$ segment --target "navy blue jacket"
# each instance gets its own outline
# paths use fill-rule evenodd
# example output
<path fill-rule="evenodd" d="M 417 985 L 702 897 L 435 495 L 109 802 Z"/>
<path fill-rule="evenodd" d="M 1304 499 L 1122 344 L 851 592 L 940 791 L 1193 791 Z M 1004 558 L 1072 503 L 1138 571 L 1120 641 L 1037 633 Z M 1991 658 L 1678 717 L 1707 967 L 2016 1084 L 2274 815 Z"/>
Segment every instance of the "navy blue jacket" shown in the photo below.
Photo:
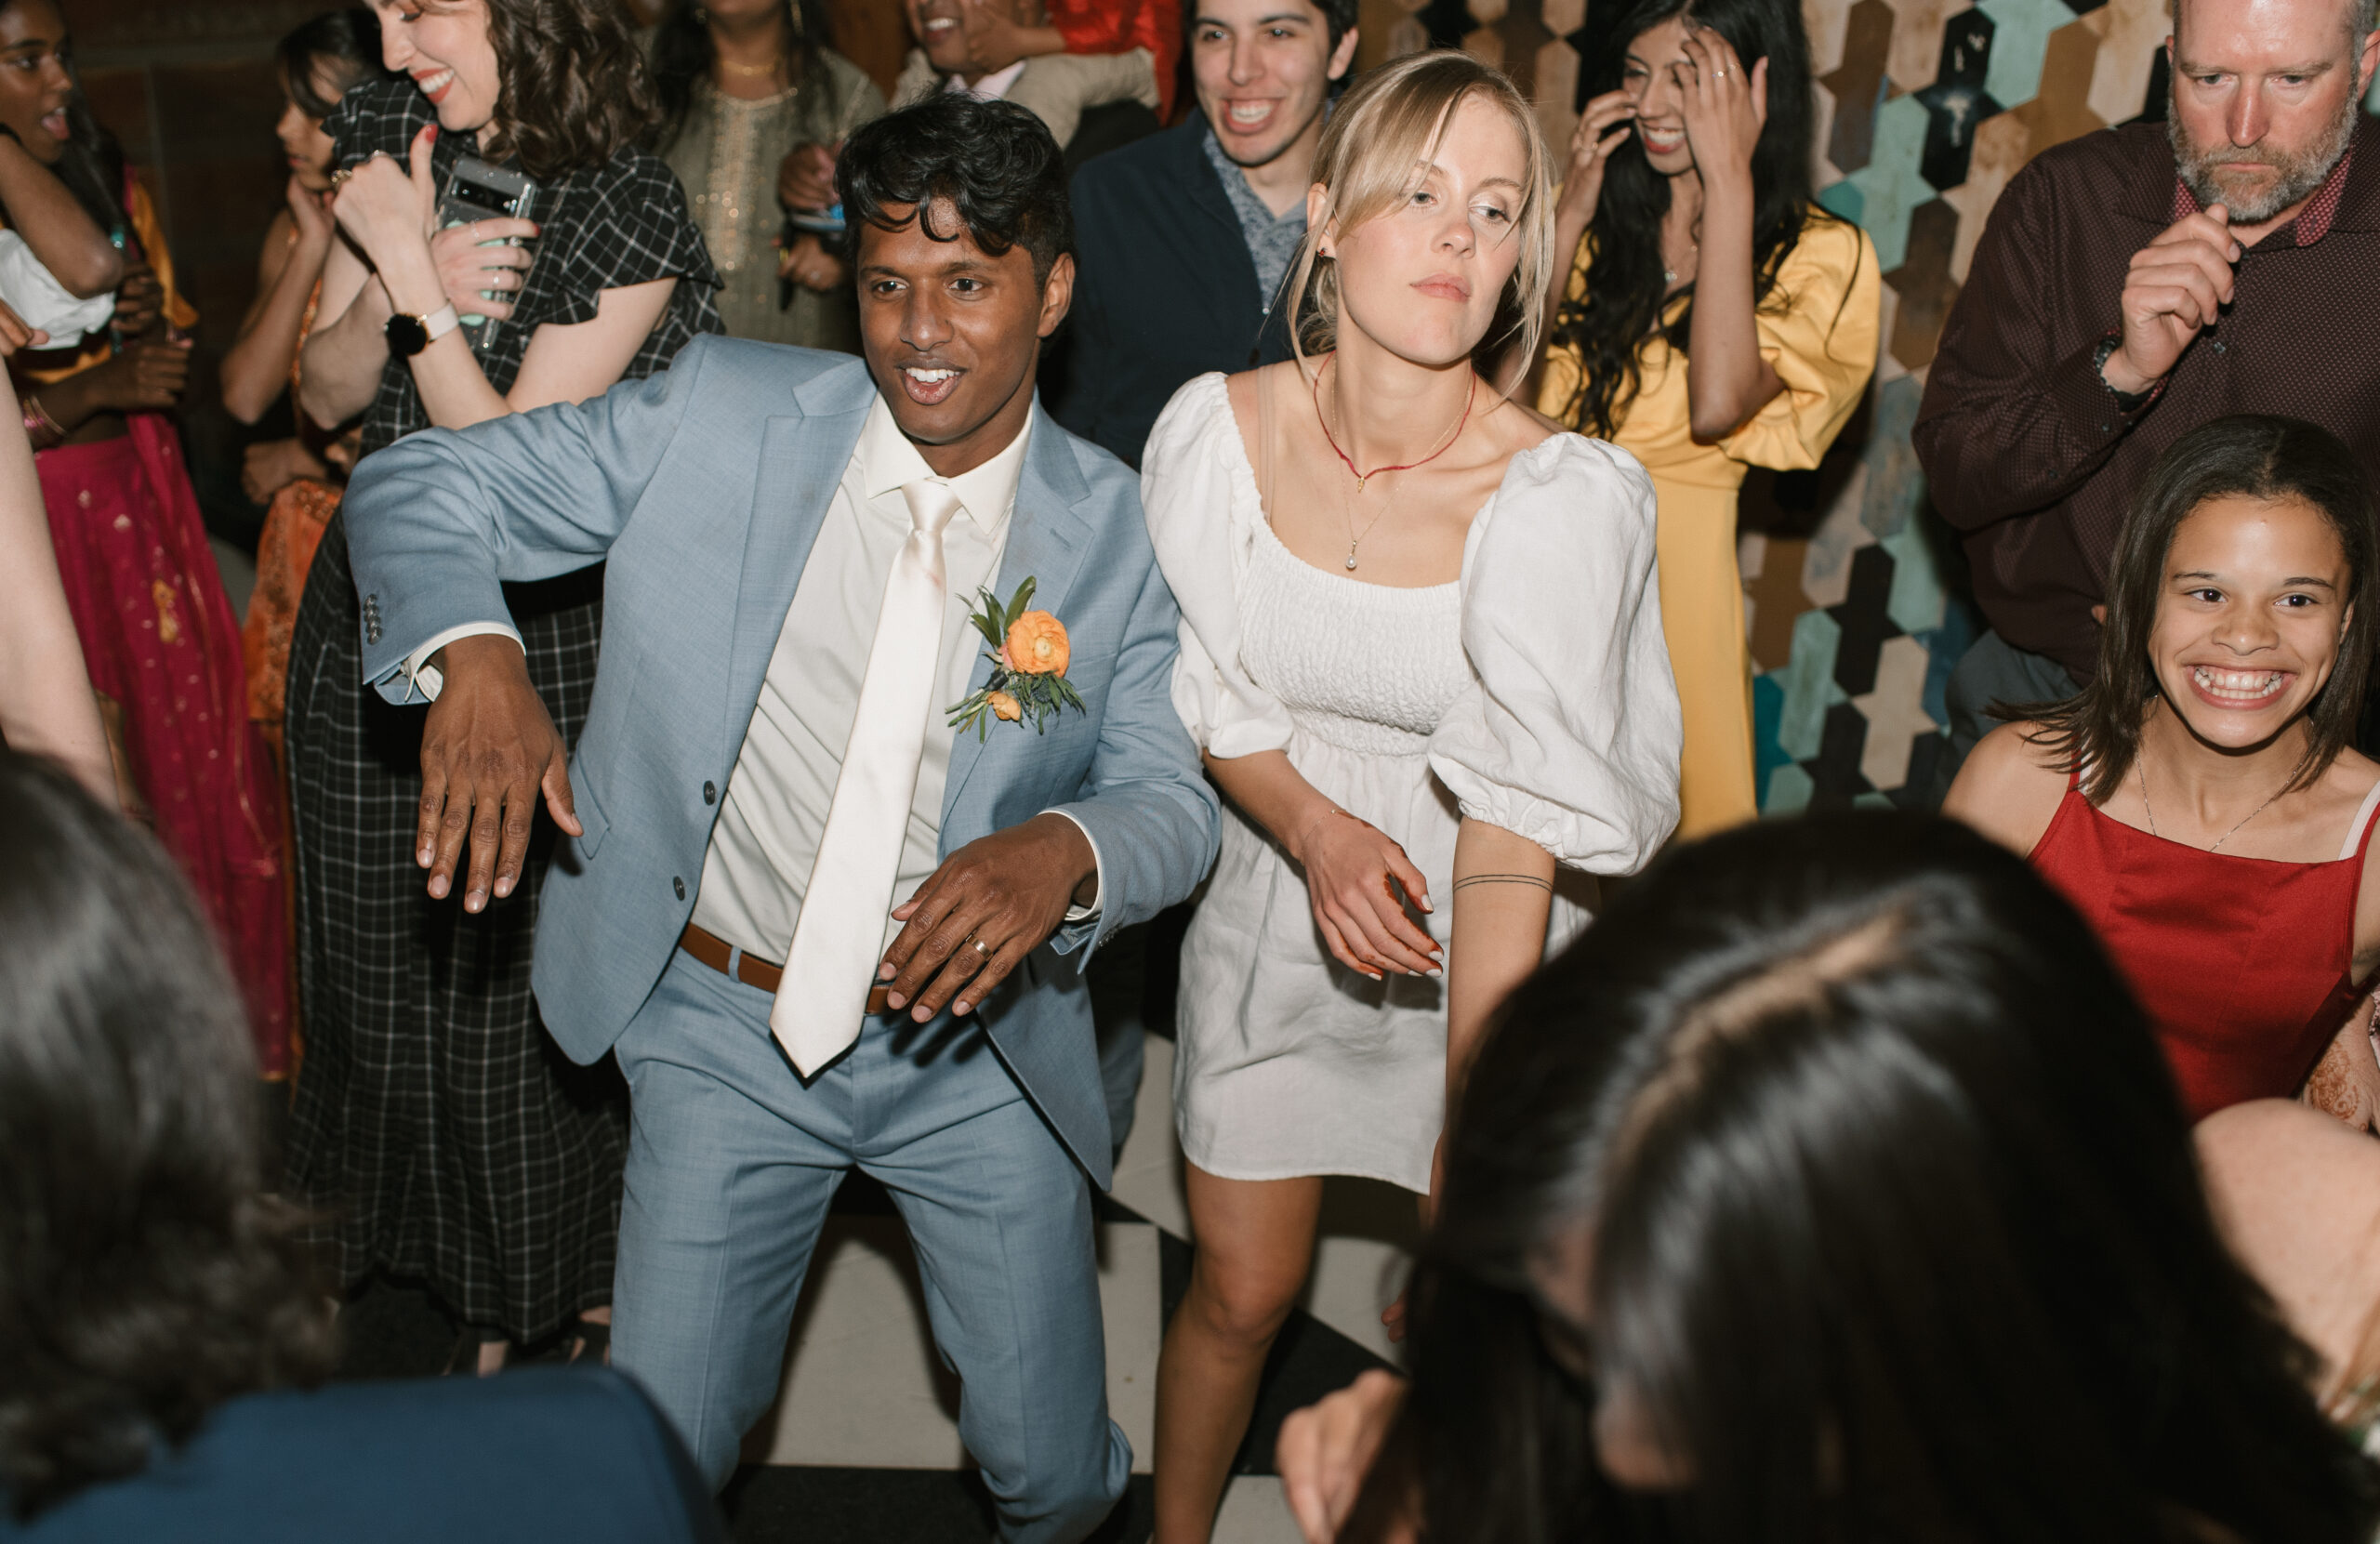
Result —
<path fill-rule="evenodd" d="M 542 1538 L 588 1544 L 712 1544 L 724 1537 L 709 1492 L 654 1407 L 622 1376 L 598 1369 L 531 1368 L 496 1377 L 349 1384 L 244 1396 L 217 1410 L 189 1444 L 130 1478 L 86 1489 L 20 1525 L 0 1506 L 0 1542 L 24 1544 L 169 1539 L 180 1544 L 513 1544 Z"/>
<path fill-rule="evenodd" d="M 1196 376 L 1211 371 L 1236 372 L 1290 357 L 1285 318 L 1267 309 L 1237 217 L 1203 148 L 1205 119 L 1195 110 L 1182 124 L 1085 163 L 1071 182 L 1078 273 L 1067 329 L 1064 388 L 1051 410 L 1060 424 L 1138 468 L 1146 438 L 1171 394 Z"/>

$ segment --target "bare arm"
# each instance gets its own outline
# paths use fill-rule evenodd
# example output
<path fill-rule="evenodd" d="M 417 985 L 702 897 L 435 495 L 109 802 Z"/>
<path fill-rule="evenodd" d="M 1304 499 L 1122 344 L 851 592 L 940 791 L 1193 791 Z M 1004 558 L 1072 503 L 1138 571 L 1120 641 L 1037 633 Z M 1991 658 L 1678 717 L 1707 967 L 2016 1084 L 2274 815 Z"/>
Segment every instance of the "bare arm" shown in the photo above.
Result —
<path fill-rule="evenodd" d="M 1541 964 L 1556 864 L 1551 853 L 1527 838 L 1501 827 L 1465 816 L 1460 827 L 1454 863 L 1452 957 L 1448 991 L 1448 1097 L 1450 1111 L 1488 1021 L 1511 991 Z"/>
<path fill-rule="evenodd" d="M 78 298 L 88 298 L 113 290 L 123 278 L 122 256 L 62 182 L 51 170 L 33 158 L 13 136 L 0 136 L 0 207 L 5 207 L 9 223 L 60 284 Z"/>
<path fill-rule="evenodd" d="M 99 715 L 57 569 L 32 455 L 21 423 L 13 416 L 0 414 L 0 574 L 7 574 L 5 597 L 0 597 L 0 737 L 12 748 L 58 759 L 92 795 L 113 808 L 117 803 L 115 779 Z"/>
<path fill-rule="evenodd" d="M 319 316 L 335 318 L 326 324 L 319 323 L 303 346 L 298 404 L 318 426 L 328 429 L 355 416 L 370 404 L 388 357 L 383 328 L 390 311 L 386 292 L 361 256 L 345 241 L 335 242 L 326 259 Z"/>
<path fill-rule="evenodd" d="M 277 217 L 267 233 L 259 257 L 257 294 L 220 367 L 221 396 L 227 411 L 242 423 L 256 424 L 284 389 L 299 346 L 299 330 L 315 282 L 322 277 L 335 239 L 333 223 L 313 196 L 291 180 L 289 210 Z M 311 213 L 298 213 L 300 199 Z"/>
<path fill-rule="evenodd" d="M 1691 433 L 1698 442 L 1712 443 L 1735 430 L 1783 390 L 1784 384 L 1762 354 L 1755 320 L 1752 257 L 1754 190 L 1749 159 L 1765 119 L 1767 59 L 1759 60 L 1747 74 L 1732 47 L 1715 32 L 1704 28 L 1690 34 L 1684 46 L 1697 68 L 1684 79 L 1686 125 L 1704 183 L 1700 244 L 1687 354 Z"/>
<path fill-rule="evenodd" d="M 1547 290 L 1540 339 L 1551 340 L 1561 306 L 1568 295 L 1570 275 L 1598 205 L 1601 187 L 1610 154 L 1633 133 L 1633 106 L 1627 92 L 1615 89 L 1588 101 L 1570 141 L 1568 165 L 1560 187 L 1554 213 L 1554 253 L 1559 269 Z M 1543 374 L 1546 350 L 1542 342 L 1536 358 L 1529 362 L 1521 396 L 1533 402 Z"/>
<path fill-rule="evenodd" d="M 482 244 L 500 238 L 536 236 L 537 227 L 524 220 L 491 219 L 430 234 L 435 200 L 430 132 L 426 129 L 413 143 L 409 171 L 385 156 L 360 165 L 341 193 L 336 209 L 341 225 L 373 263 L 374 282 L 360 286 L 353 304 L 324 338 L 325 357 L 337 350 L 339 376 L 311 390 L 316 348 L 309 340 L 307 408 L 321 422 L 333 407 L 347 418 L 367 404 L 388 356 L 383 327 L 390 314 L 427 315 L 450 303 L 508 324 L 512 306 L 480 292 L 515 292 L 531 256 L 520 246 Z M 489 382 L 459 327 L 430 343 L 408 362 L 426 413 L 436 427 L 457 428 L 561 401 L 578 401 L 599 394 L 619 378 L 668 303 L 677 280 L 671 277 L 602 292 L 591 322 L 538 327 L 509 392 L 500 394 Z"/>
<path fill-rule="evenodd" d="M 1316 922 L 1331 953 L 1343 964 L 1377 981 L 1388 972 L 1437 975 L 1441 952 L 1435 941 L 1405 913 L 1408 903 L 1425 913 L 1433 909 L 1424 880 L 1399 845 L 1368 823 L 1341 808 L 1304 779 L 1282 751 L 1267 751 L 1231 759 L 1204 758 L 1208 771 L 1227 797 L 1269 833 L 1303 869 Z"/>
<path fill-rule="evenodd" d="M 1977 745 L 1962 767 L 1942 804 L 1942 812 L 2021 856 L 2029 856 L 2048 827 L 2065 793 L 2065 774 L 2046 759 L 2041 747 L 2028 742 L 2027 735 L 2038 732 L 2038 725 L 2014 722 L 1995 729 Z"/>

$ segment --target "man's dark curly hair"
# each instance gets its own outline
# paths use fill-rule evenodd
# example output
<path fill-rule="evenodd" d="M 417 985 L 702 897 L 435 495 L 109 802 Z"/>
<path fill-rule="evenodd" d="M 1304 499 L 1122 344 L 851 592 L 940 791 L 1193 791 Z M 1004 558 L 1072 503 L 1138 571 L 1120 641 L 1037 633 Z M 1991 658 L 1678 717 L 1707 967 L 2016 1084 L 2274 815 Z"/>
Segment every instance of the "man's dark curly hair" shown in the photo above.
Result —
<path fill-rule="evenodd" d="M 620 151 L 636 143 L 658 119 L 657 98 L 644 59 L 616 0 L 488 0 L 489 35 L 497 60 L 500 81 L 493 158 L 515 152 L 532 177 L 549 180 L 572 171 L 602 169 Z"/>
<path fill-rule="evenodd" d="M 214 1406 L 255 1390 L 323 1379 L 333 1356 L 330 1313 L 311 1284 L 293 1214 L 263 1193 L 258 1086 L 242 1002 L 196 901 L 156 841 L 39 760 L 0 752 L 0 1503 L 22 1520 L 87 1486 L 138 1472 L 164 1449 L 190 1438 Z"/>
<path fill-rule="evenodd" d="M 919 208 L 947 199 L 977 246 L 995 258 L 1021 243 L 1032 257 L 1037 280 L 1045 280 L 1059 256 L 1075 250 L 1070 205 L 1061 152 L 1046 126 L 1032 112 L 1012 103 L 948 92 L 876 119 L 852 134 L 839 161 L 838 188 L 847 219 L 846 256 L 854 256 L 861 224 L 890 231 L 904 229 Z M 925 232 L 937 241 L 957 240 L 958 232 L 938 231 L 928 219 Z"/>

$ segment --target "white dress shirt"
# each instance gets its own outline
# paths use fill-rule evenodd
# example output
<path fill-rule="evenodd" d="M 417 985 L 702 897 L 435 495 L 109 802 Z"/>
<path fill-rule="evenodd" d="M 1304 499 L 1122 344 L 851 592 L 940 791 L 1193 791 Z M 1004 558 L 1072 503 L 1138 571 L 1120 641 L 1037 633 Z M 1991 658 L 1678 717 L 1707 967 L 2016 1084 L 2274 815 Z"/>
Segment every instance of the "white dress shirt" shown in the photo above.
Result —
<path fill-rule="evenodd" d="M 815 539 L 776 644 L 707 849 L 693 920 L 708 932 L 767 962 L 785 960 L 841 768 L 892 562 L 912 528 L 901 485 L 927 479 L 945 482 L 959 492 L 963 512 L 944 534 L 949 597 L 942 640 L 944 693 L 929 724 L 892 901 L 906 902 L 939 864 L 941 807 L 955 733 L 942 709 L 965 698 L 983 638 L 966 619 L 998 573 L 1030 434 L 1030 424 L 992 458 L 957 478 L 938 479 L 877 397 Z M 517 628 L 493 620 L 449 628 L 409 653 L 402 668 L 426 699 L 438 699 L 443 676 L 429 660 L 440 648 L 463 637 L 496 633 L 521 641 Z M 1104 895 L 1104 861 L 1088 828 L 1074 821 L 1092 848 L 1097 877 L 1091 904 L 1068 906 L 1068 924 L 1095 917 Z M 901 931 L 887 909 L 886 945 Z"/>
<path fill-rule="evenodd" d="M 849 740 L 887 577 L 913 523 L 900 487 L 925 479 L 945 482 L 959 493 L 962 509 L 944 535 L 949 593 L 942 637 L 941 683 L 927 732 L 892 904 L 907 900 L 939 864 L 941 812 L 955 734 L 942 709 L 963 699 L 985 640 L 966 619 L 998 574 L 1030 433 L 1030 426 L 991 459 L 957 478 L 936 479 L 880 398 L 875 402 L 806 561 L 728 785 L 706 858 L 693 920 L 706 930 L 767 962 L 786 959 Z M 1070 922 L 1096 914 L 1094 905 L 1069 909 Z M 900 931 L 887 908 L 885 944 Z M 994 732 L 1017 732 L 1019 725 L 995 724 Z"/>

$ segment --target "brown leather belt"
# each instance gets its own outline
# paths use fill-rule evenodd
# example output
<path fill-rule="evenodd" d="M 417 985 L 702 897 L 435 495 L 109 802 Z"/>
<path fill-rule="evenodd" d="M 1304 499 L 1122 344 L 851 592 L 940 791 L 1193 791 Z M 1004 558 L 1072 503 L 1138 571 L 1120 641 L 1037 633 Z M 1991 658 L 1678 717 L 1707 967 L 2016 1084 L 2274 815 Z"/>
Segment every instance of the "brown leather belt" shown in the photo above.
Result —
<path fill-rule="evenodd" d="M 784 967 L 744 954 L 738 957 L 733 945 L 690 922 L 681 935 L 680 947 L 698 962 L 773 996 L 777 992 L 782 980 Z M 888 1012 L 888 986 L 877 983 L 868 994 L 866 1010 L 871 1016 Z M 730 970 L 731 958 L 736 969 Z"/>

